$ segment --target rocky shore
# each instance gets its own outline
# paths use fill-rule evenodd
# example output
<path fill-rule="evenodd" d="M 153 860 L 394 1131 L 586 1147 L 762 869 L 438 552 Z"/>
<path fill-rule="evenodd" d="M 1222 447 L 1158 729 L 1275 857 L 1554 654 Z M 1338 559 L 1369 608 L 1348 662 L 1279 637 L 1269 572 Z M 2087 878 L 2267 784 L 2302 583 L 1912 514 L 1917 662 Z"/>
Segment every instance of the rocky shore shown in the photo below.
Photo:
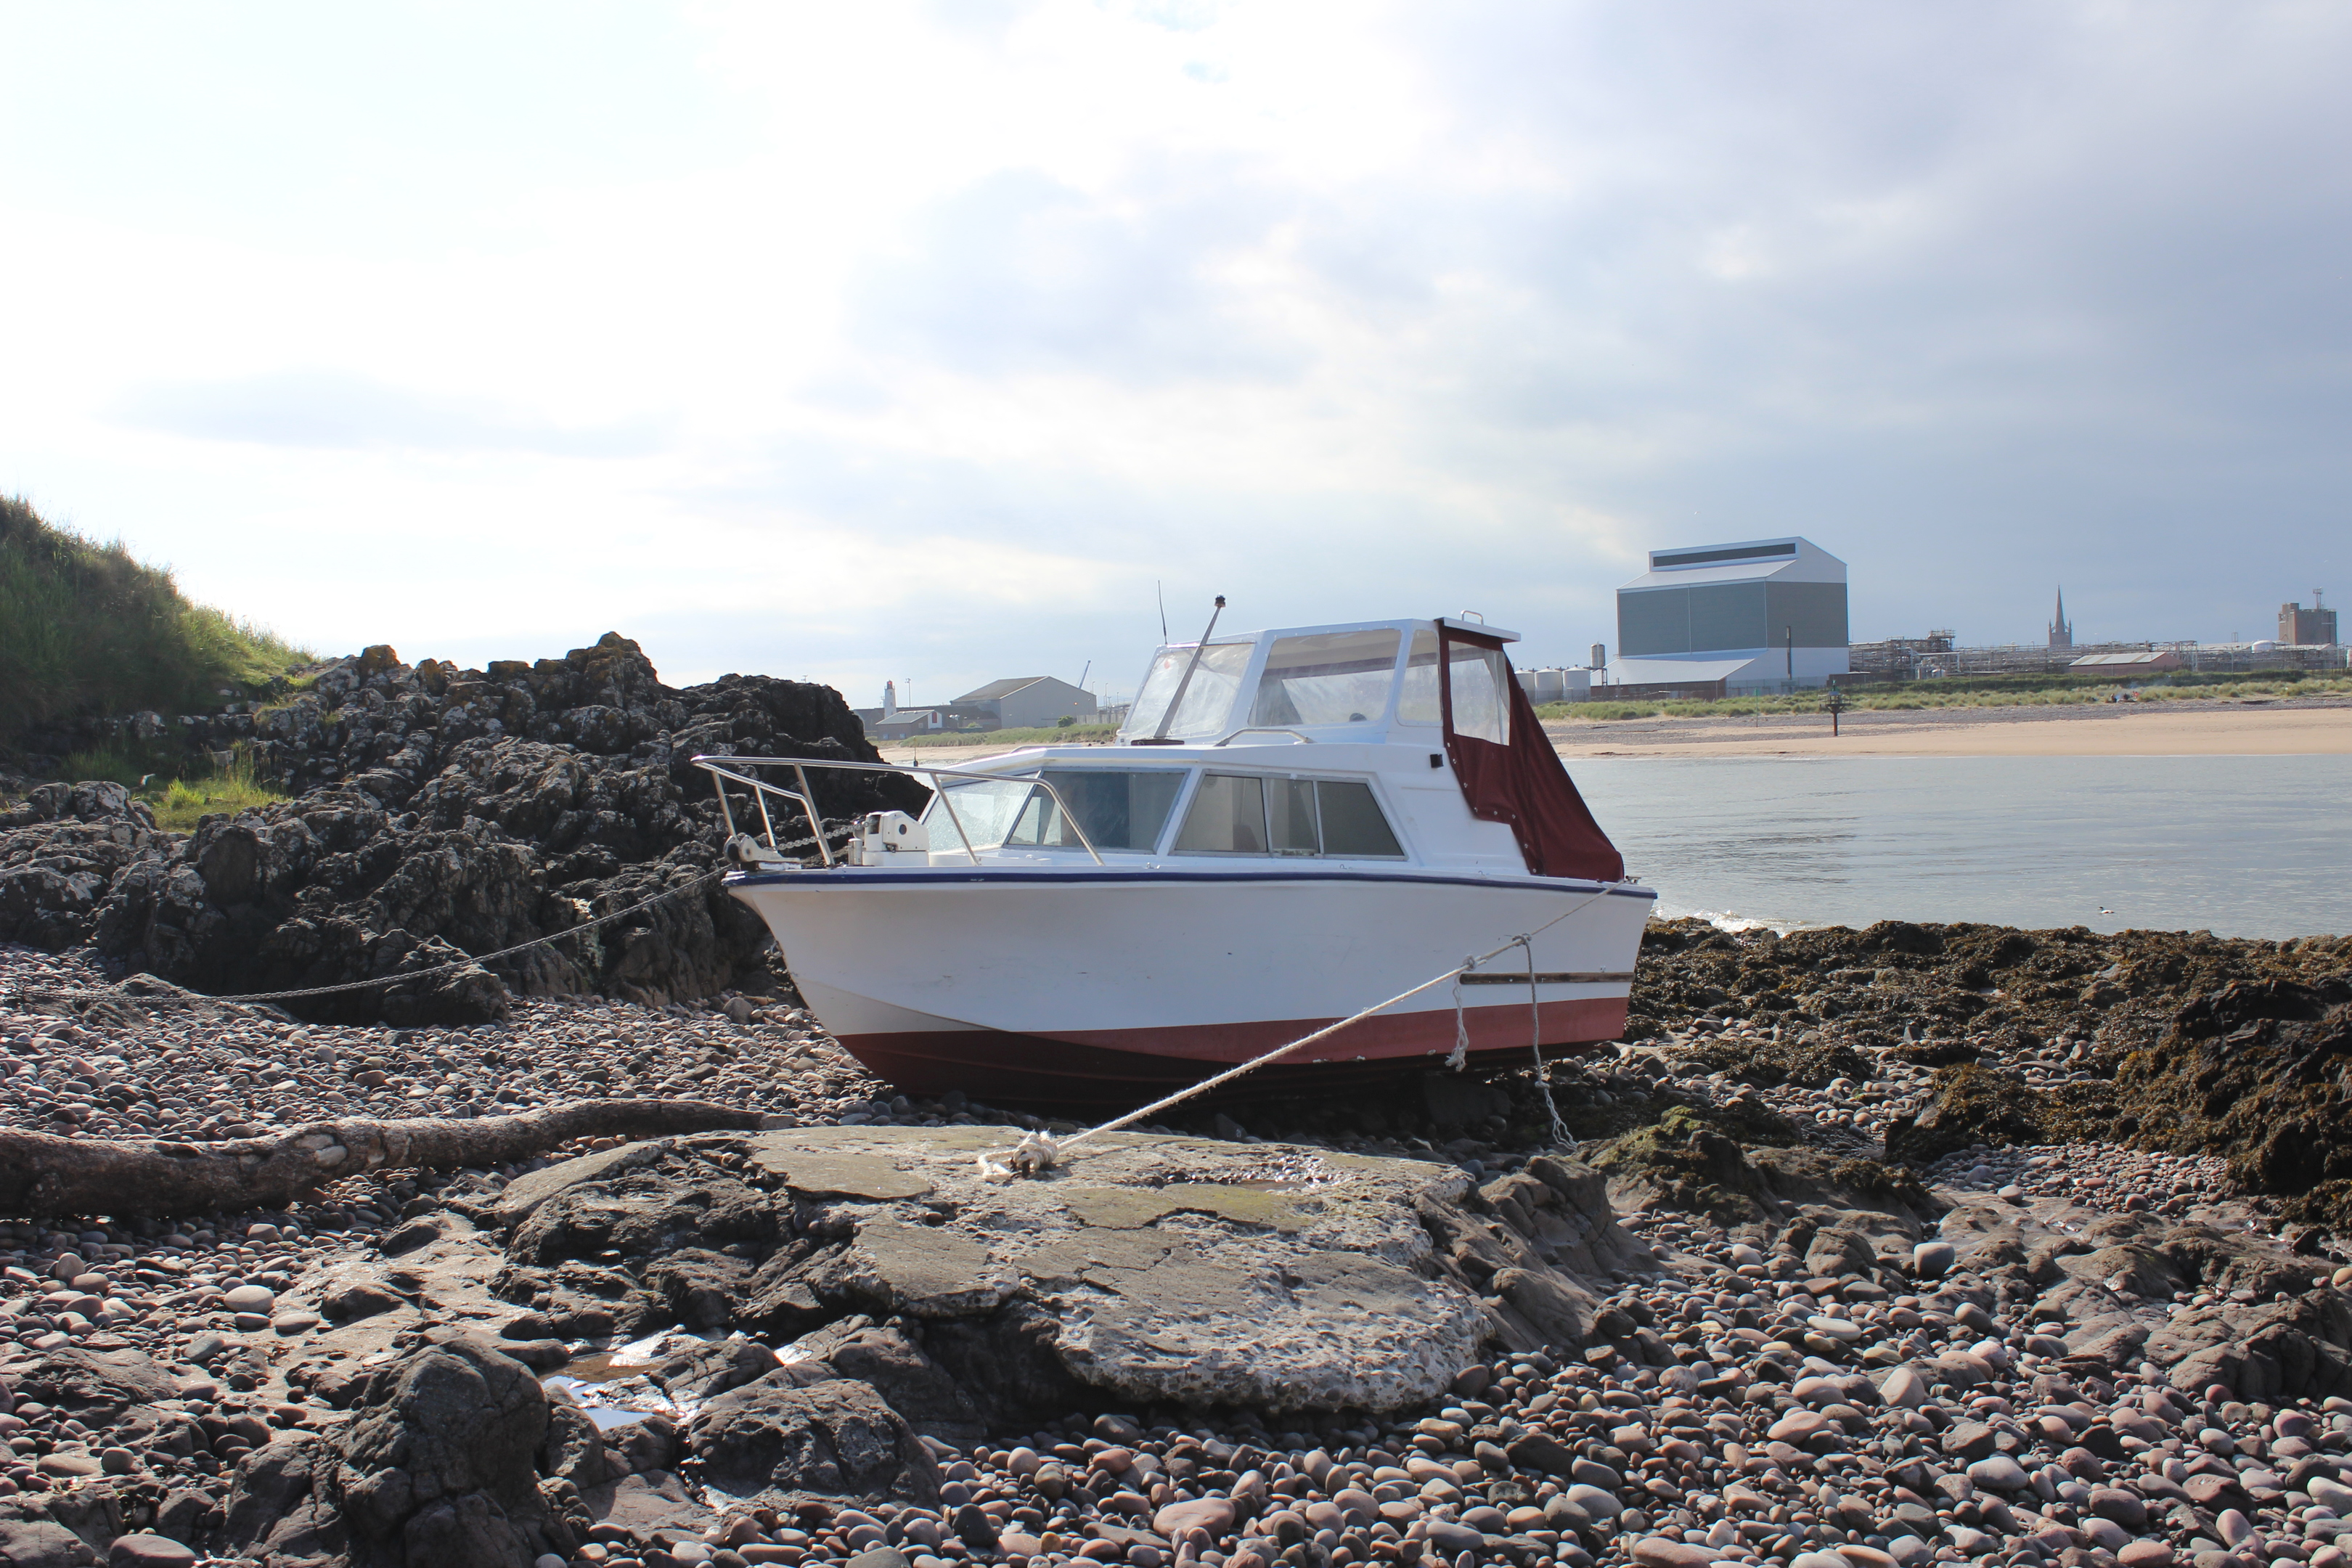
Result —
<path fill-rule="evenodd" d="M 370 653 L 314 687 L 317 726 L 254 714 L 274 775 L 307 790 L 285 805 L 169 836 L 119 788 L 60 783 L 1 816 L 0 1131 L 201 1144 L 356 1116 L 467 1121 L 608 1095 L 720 1102 L 759 1130 L 572 1143 L 511 1164 L 371 1171 L 266 1211 L 0 1217 L 0 1563 L 935 1568 L 1364 1568 L 2021 1565 L 2340 1568 L 2352 1555 L 2352 1283 L 2340 1236 L 2352 1152 L 2339 1080 L 2352 1037 L 2352 942 L 1902 924 L 1777 935 L 1671 921 L 1646 939 L 1626 1039 L 1555 1074 L 1566 1148 L 1531 1078 L 1428 1078 L 1364 1099 L 1235 1097 L 1076 1150 L 1040 1176 L 998 1179 L 1022 1133 L 1075 1126 L 970 1102 L 899 1097 L 829 1042 L 722 900 L 688 900 L 661 919 L 346 1010 L 214 1004 L 177 988 L 393 970 L 571 923 L 714 863 L 718 828 L 677 774 L 682 752 L 853 746 L 810 689 L 740 680 L 670 692 L 617 637 L 563 660 L 463 673 Z M 113 1000 L 66 996 L 142 970 Z"/>
<path fill-rule="evenodd" d="M 1133 1141 L 1164 1164 L 1146 1176 L 1079 1168 L 1037 1186 L 1083 1218 L 1061 1254 L 1049 1246 L 1071 1220 L 1006 1213 L 971 1163 L 1037 1118 L 892 1096 L 783 999 L 738 994 L 660 1007 L 599 997 L 518 999 L 500 1021 L 461 1026 L 310 1024 L 268 1008 L 112 1004 L 0 1012 L 0 1122 L 92 1137 L 231 1135 L 346 1113 L 479 1114 L 605 1090 L 739 1100 L 778 1130 L 619 1145 L 494 1170 L 378 1173 L 280 1212 L 0 1227 L 0 1340 L 16 1465 L 1 1472 L 0 1559 L 31 1562 L 524 1563 L 1055 1563 L 1667 1565 L 1729 1561 L 1851 1568 L 1941 1563 L 2336 1563 L 2352 1535 L 2352 1314 L 2326 1230 L 2287 1223 L 2225 1157 L 2083 1138 L 1970 1136 L 1969 1074 L 2028 1085 L 2035 1112 L 2104 1083 L 2100 1039 L 2157 1052 L 2210 1008 L 2157 992 L 1976 1033 L 1932 1005 L 1984 932 L 1807 933 L 1814 943 L 1916 947 L 1914 1012 L 1834 1005 L 1865 981 L 1777 940 L 1664 927 L 1645 956 L 1642 1038 L 1580 1066 L 1559 1090 L 1579 1149 L 1544 1151 L 1532 1084 L 1433 1079 L 1410 1103 L 1233 1103 Z M 2333 947 L 2231 945 L 2182 987 L 2287 965 L 2314 984 Z M 1739 974 L 1823 976 L 1783 1010 L 1697 995 L 1726 951 Z M 93 981 L 92 956 L 0 949 L 0 983 Z M 1322 1282 L 1318 1255 L 1381 1265 L 1380 1278 Z M 1352 1162 L 1371 1162 L 1386 1189 L 1338 1204 Z M 1348 1342 L 1363 1323 L 1408 1325 L 1405 1341 Z"/>
<path fill-rule="evenodd" d="M 57 952 L 86 946 L 109 966 L 221 994 L 322 987 L 412 973 L 559 934 L 674 890 L 682 896 L 566 941 L 440 977 L 313 1000 L 299 1009 L 314 1021 L 467 1024 L 496 1020 L 520 997 L 590 993 L 658 1005 L 761 982 L 766 934 L 757 919 L 701 879 L 718 867 L 726 832 L 709 778 L 691 764 L 694 755 L 787 755 L 822 761 L 879 761 L 838 692 L 805 683 L 738 675 L 685 689 L 665 687 L 635 643 L 611 635 L 561 659 L 497 661 L 487 672 L 402 663 L 388 647 L 331 663 L 280 704 L 207 715 L 138 715 L 18 740 L 15 759 L 36 774 L 60 763 L 44 746 L 138 743 L 162 757 L 246 758 L 259 778 L 294 795 L 281 805 L 205 819 L 192 835 L 159 834 L 150 811 L 119 785 L 58 781 L 28 789 L 21 805 L 0 813 L 0 938 Z M 919 802 L 925 792 L 907 779 L 820 770 L 815 793 L 828 817 Z"/>

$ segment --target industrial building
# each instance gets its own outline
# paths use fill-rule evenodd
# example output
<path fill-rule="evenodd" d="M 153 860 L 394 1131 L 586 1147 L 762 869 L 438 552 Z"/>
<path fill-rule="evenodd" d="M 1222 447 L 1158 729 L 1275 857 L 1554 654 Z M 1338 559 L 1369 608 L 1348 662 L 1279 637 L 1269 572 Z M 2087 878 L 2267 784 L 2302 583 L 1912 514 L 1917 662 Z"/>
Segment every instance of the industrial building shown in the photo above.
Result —
<path fill-rule="evenodd" d="M 2307 610 L 2295 602 L 2282 605 L 2279 615 L 2277 641 L 2286 645 L 2330 647 L 2337 645 L 2337 612 L 2319 604 L 2320 591 L 2315 590 L 2315 605 Z"/>
<path fill-rule="evenodd" d="M 1822 687 L 1850 669 L 1846 563 L 1801 537 L 1790 537 L 1668 549 L 1650 552 L 1648 573 L 1617 590 L 1619 650 L 1609 686 L 1595 696 L 1737 696 Z"/>
<path fill-rule="evenodd" d="M 881 708 L 855 710 L 871 740 L 898 740 L 919 734 L 949 731 L 967 732 L 1055 726 L 1065 716 L 1082 722 L 1097 722 L 1099 709 L 1093 694 L 1054 677 L 1000 679 L 943 705 L 901 708 L 897 704 L 896 682 L 887 682 Z"/>
<path fill-rule="evenodd" d="M 1086 723 L 1094 721 L 1098 708 L 1094 694 L 1051 677 L 1010 678 L 994 681 L 954 700 L 953 708 L 993 716 L 992 728 L 1018 729 L 1052 726 L 1066 716 Z"/>
<path fill-rule="evenodd" d="M 854 710 L 864 723 L 869 740 L 894 740 L 924 733 L 1052 727 L 1066 716 L 1078 722 L 1097 722 L 1100 711 L 1094 694 L 1049 676 L 998 679 L 947 703 L 923 708 L 898 708 L 895 682 L 886 683 L 883 707 Z"/>

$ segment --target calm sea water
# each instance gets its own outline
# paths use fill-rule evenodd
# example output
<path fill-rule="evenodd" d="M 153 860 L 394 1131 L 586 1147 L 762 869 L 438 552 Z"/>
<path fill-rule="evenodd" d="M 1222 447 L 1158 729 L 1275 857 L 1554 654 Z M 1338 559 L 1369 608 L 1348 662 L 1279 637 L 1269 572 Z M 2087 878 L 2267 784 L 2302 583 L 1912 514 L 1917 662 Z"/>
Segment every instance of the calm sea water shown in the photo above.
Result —
<path fill-rule="evenodd" d="M 2285 937 L 2352 931 L 2352 756 L 2307 757 L 1788 759 L 1591 759 L 1570 762 L 1570 772 L 1633 873 L 1661 892 L 1660 910 L 1774 925 L 1866 924 L 1877 920 L 1969 921 L 2021 926 L 2210 930 L 2221 936 Z"/>

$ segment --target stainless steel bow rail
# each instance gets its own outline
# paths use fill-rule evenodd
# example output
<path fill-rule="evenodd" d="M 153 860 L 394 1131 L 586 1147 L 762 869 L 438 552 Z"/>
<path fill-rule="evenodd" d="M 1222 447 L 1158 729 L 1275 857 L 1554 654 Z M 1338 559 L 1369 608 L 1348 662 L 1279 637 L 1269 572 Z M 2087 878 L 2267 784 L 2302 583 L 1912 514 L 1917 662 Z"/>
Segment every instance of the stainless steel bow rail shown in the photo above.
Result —
<path fill-rule="evenodd" d="M 810 841 L 805 839 L 780 847 L 775 840 L 775 824 L 767 805 L 770 797 L 796 805 L 809 821 L 824 867 L 836 864 L 806 774 L 810 768 L 915 775 L 928 780 L 963 779 L 998 783 L 1027 783 L 1045 792 L 1097 866 L 1106 863 L 1056 788 L 1041 775 L 885 763 L 783 757 L 750 757 L 701 754 L 690 761 L 713 775 L 730 843 L 739 837 L 726 784 L 731 782 L 751 789 L 762 830 L 761 841 L 772 854 Z M 952 792 L 934 781 L 931 785 L 957 832 L 963 849 L 975 866 L 982 862 L 956 808 Z M 790 768 L 797 788 L 791 788 L 736 770 L 760 767 Z"/>

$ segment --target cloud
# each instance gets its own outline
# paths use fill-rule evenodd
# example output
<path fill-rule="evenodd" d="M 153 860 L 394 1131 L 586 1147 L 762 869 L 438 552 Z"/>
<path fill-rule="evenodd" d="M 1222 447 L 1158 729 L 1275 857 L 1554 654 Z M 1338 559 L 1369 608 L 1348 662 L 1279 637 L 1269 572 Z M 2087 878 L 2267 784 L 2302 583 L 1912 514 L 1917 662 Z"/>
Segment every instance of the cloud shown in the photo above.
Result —
<path fill-rule="evenodd" d="M 1965 9 L 1476 0 L 1439 7 L 1309 0 L 878 0 L 865 6 L 708 4 L 676 29 L 564 34 L 593 93 L 511 76 L 515 98 L 454 134 L 373 89 L 346 119 L 334 110 L 358 52 L 300 42 L 320 141 L 289 196 L 252 131 L 105 97 L 101 49 L 44 48 L 108 139 L 51 138 L 31 163 L 0 137 L 0 219 L 42 242 L 10 250 L 0 313 L 19 372 L 0 388 L 0 485 L 32 489 L 173 559 L 196 584 L 262 512 L 287 532 L 360 509 L 496 563 L 453 600 L 434 550 L 339 557 L 341 531 L 316 529 L 270 591 L 335 606 L 316 640 L 366 619 L 370 637 L 584 637 L 617 623 L 680 678 L 732 668 L 959 689 L 1014 668 L 1139 668 L 1157 580 L 1174 607 L 1225 592 L 1252 624 L 1479 607 L 1551 659 L 1615 637 L 1610 592 L 1651 545 L 1803 531 L 1853 563 L 1857 636 L 1954 626 L 1977 641 L 2035 637 L 2060 579 L 2085 637 L 2228 637 L 2343 566 L 2352 334 L 2340 259 L 2352 247 L 2350 12 L 2283 0 L 2207 12 L 2122 0 L 1994 0 Z M 419 104 L 479 90 L 457 23 L 404 48 Z M 256 68 L 234 29 L 177 45 L 173 71 L 236 101 Z M 158 195 L 139 155 L 168 137 L 202 197 Z M 598 156 L 531 124 L 572 124 L 593 109 Z"/>
<path fill-rule="evenodd" d="M 413 391 L 346 372 L 289 371 L 227 381 L 157 383 L 132 388 L 115 405 L 115 417 L 138 427 L 200 440 L 326 449 L 434 452 L 498 452 L 592 458 L 639 457 L 658 449 L 666 432 L 651 420 L 588 426 L 564 426 L 482 402 Z"/>

